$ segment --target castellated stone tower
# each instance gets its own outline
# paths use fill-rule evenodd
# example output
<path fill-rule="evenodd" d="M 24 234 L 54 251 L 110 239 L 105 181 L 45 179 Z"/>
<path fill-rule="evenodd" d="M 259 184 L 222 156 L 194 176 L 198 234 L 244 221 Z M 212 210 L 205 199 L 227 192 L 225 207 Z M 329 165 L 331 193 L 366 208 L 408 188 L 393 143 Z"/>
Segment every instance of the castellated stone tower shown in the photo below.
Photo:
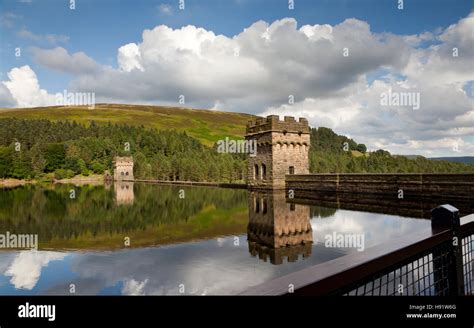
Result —
<path fill-rule="evenodd" d="M 246 133 L 246 141 L 256 140 L 257 144 L 257 151 L 256 156 L 249 156 L 248 161 L 248 174 L 247 179 L 249 188 L 264 189 L 285 189 L 285 175 L 296 174 L 309 174 L 309 160 L 308 156 L 310 144 L 310 130 L 308 122 L 305 118 L 301 118 L 297 122 L 294 117 L 285 116 L 284 121 L 280 121 L 279 116 L 275 115 L 271 115 L 264 118 L 257 118 L 256 121 L 251 121 L 247 124 Z"/>
<path fill-rule="evenodd" d="M 114 180 L 117 181 L 123 180 L 127 181 L 132 181 L 134 180 L 133 169 L 134 164 L 133 162 L 133 158 L 131 157 L 115 157 L 114 160 Z"/>

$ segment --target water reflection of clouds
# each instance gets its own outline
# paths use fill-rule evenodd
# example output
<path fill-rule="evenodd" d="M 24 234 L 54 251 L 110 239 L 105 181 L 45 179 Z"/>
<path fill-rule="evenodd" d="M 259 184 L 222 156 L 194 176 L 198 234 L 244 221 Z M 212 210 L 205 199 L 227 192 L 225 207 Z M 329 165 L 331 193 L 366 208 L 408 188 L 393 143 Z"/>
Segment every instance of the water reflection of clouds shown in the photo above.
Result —
<path fill-rule="evenodd" d="M 224 238 L 217 238 L 216 241 L 218 246 L 221 247 L 224 245 L 226 239 Z"/>
<path fill-rule="evenodd" d="M 215 249 L 210 243 L 216 244 L 216 240 L 188 245 L 181 245 L 170 247 L 141 249 L 109 253 L 107 257 L 110 261 L 102 261 L 102 254 L 85 254 L 76 258 L 72 265 L 72 269 L 82 278 L 97 279 L 102 280 L 109 286 L 123 283 L 122 293 L 129 295 L 144 295 L 148 294 L 167 295 L 179 294 L 180 283 L 184 285 L 185 294 L 203 295 L 208 294 L 226 294 L 237 293 L 250 284 L 258 284 L 272 277 L 271 266 L 267 271 L 259 269 L 258 280 L 255 276 L 254 259 L 249 260 L 247 249 L 236 250 L 233 244 L 233 237 L 224 238 L 219 249 Z M 241 245 L 242 249 L 247 245 Z"/>
<path fill-rule="evenodd" d="M 125 295 L 145 295 L 144 289 L 147 284 L 149 280 L 147 279 L 141 282 L 134 279 L 126 279 L 124 282 L 122 290 L 122 294 Z"/>
<path fill-rule="evenodd" d="M 0 270 L 6 277 L 11 277 L 10 282 L 15 288 L 20 289 L 32 290 L 36 285 L 41 275 L 42 268 L 48 265 L 52 261 L 62 260 L 67 255 L 63 253 L 38 251 L 21 251 L 3 263 L 7 265 L 0 266 Z"/>
<path fill-rule="evenodd" d="M 112 288 L 119 289 L 117 293 L 136 295 L 179 295 L 180 284 L 184 284 L 185 294 L 202 295 L 235 294 L 276 277 L 312 265 L 319 264 L 342 254 L 337 251 L 318 246 L 315 250 L 313 256 L 306 260 L 293 263 L 286 263 L 276 266 L 259 260 L 250 256 L 246 243 L 240 243 L 240 246 L 234 246 L 234 237 L 222 238 L 220 247 L 216 247 L 216 240 L 156 248 L 133 249 L 116 252 L 90 253 L 83 253 L 75 255 L 70 268 L 78 277 L 73 283 L 77 285 L 77 294 L 101 294 L 105 288 Z M 60 294 L 65 290 L 65 286 L 50 286 L 43 294 Z M 246 236 L 239 236 L 242 241 Z"/>
<path fill-rule="evenodd" d="M 313 229 L 313 238 L 314 242 L 324 243 L 326 234 L 339 233 L 358 234 L 365 233 L 365 247 L 373 246 L 414 231 L 430 226 L 430 220 L 419 219 L 401 218 L 396 216 L 390 215 L 343 210 L 339 210 L 330 217 L 324 218 L 315 218 L 310 221 Z"/>

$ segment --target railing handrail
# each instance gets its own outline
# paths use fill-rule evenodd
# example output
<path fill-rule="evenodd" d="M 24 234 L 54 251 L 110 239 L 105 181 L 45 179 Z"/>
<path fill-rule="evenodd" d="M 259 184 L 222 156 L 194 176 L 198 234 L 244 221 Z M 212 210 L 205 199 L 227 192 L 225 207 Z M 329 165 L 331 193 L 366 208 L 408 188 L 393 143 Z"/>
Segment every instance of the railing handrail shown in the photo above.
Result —
<path fill-rule="evenodd" d="M 451 239 L 453 235 L 449 228 L 434 234 L 431 227 L 369 248 L 364 252 L 353 253 L 277 278 L 244 291 L 241 295 L 284 295 L 292 293 L 300 295 L 326 295 L 358 282 L 379 272 L 404 261 L 404 260 L 425 252 Z M 474 214 L 460 218 L 460 232 L 462 236 L 470 232 L 474 232 Z"/>

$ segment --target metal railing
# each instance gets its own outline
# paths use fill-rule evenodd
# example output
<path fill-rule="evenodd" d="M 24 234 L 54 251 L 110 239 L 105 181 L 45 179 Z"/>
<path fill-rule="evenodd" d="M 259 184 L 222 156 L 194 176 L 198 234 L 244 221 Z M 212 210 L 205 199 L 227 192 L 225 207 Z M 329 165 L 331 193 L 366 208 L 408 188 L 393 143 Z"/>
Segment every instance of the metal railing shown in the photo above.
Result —
<path fill-rule="evenodd" d="M 414 233 L 383 244 L 368 248 L 365 252 L 350 254 L 325 263 L 319 264 L 248 289 L 244 294 L 251 295 L 389 295 L 397 296 L 408 295 L 474 295 L 474 214 L 461 218 L 457 209 L 449 205 L 442 205 L 432 210 L 431 229 Z"/>

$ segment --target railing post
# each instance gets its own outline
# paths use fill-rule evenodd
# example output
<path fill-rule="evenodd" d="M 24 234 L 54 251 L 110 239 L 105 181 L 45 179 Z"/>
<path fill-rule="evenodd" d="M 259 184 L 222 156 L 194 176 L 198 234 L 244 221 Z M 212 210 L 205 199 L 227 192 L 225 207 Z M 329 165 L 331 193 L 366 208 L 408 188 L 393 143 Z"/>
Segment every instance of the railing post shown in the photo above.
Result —
<path fill-rule="evenodd" d="M 462 252 L 462 239 L 460 233 L 460 223 L 459 210 L 451 205 L 446 204 L 437 207 L 431 210 L 431 225 L 433 234 L 448 230 L 452 231 L 452 238 L 448 245 L 448 251 L 437 250 L 433 252 L 433 270 L 436 294 L 464 295 L 464 278 Z"/>

